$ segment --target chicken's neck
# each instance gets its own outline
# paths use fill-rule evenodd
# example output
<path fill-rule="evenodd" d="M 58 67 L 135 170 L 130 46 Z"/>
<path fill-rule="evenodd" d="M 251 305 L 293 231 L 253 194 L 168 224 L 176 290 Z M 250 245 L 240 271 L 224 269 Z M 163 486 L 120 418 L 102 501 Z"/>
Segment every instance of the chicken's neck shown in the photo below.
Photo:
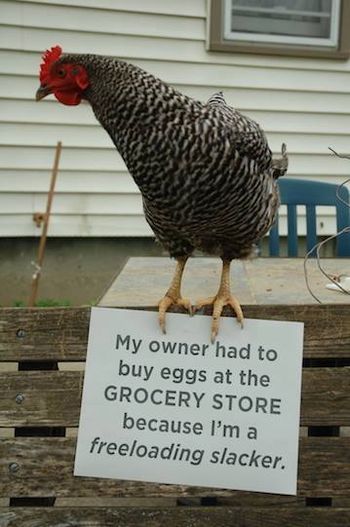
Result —
<path fill-rule="evenodd" d="M 124 160 L 131 174 L 142 191 L 146 194 L 155 179 L 164 177 L 164 167 L 168 166 L 169 160 L 175 160 L 181 158 L 181 150 L 185 150 L 186 137 L 193 135 L 194 131 L 195 116 L 202 111 L 202 104 L 190 98 L 183 95 L 149 74 L 129 64 L 115 61 L 106 68 L 103 76 L 96 74 L 93 70 L 91 86 L 86 95 L 98 120 L 108 133 Z"/>

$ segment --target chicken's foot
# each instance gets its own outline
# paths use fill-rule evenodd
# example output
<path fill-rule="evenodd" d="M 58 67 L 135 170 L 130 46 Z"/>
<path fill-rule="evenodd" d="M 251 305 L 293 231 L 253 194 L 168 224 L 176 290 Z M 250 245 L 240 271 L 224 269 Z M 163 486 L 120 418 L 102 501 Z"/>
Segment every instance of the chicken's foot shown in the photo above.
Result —
<path fill-rule="evenodd" d="M 158 305 L 159 310 L 158 311 L 159 323 L 163 333 L 166 334 L 166 329 L 165 318 L 166 312 L 171 305 L 176 305 L 184 307 L 189 313 L 192 317 L 192 306 L 190 300 L 185 298 L 182 298 L 181 293 L 181 284 L 183 272 L 188 258 L 186 256 L 181 258 L 177 258 L 177 262 L 173 278 L 171 282 L 170 286 L 165 295 L 160 301 Z"/>
<path fill-rule="evenodd" d="M 223 265 L 219 289 L 216 296 L 199 300 L 195 306 L 195 311 L 207 305 L 212 305 L 213 309 L 211 331 L 211 342 L 214 343 L 219 330 L 220 318 L 223 308 L 227 305 L 231 306 L 235 313 L 238 321 L 243 328 L 244 316 L 240 304 L 236 297 L 231 294 L 230 285 L 230 260 L 223 260 Z"/>

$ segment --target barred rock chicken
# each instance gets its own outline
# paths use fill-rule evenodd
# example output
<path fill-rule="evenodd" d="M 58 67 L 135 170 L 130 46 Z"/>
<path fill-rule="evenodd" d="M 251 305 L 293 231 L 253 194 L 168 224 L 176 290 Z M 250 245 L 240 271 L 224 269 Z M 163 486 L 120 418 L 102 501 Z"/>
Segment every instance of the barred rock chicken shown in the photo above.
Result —
<path fill-rule="evenodd" d="M 230 264 L 233 259 L 249 257 L 255 243 L 261 239 L 273 223 L 279 202 L 276 179 L 287 171 L 286 145 L 282 145 L 282 158 L 274 160 L 264 134 L 258 124 L 227 105 L 221 92 L 213 96 L 204 104 L 184 95 L 165 83 L 137 67 L 112 57 L 87 54 L 64 54 L 58 45 L 44 53 L 40 71 L 40 86 L 36 94 L 37 101 L 52 93 L 64 105 L 78 105 L 83 98 L 89 102 L 97 119 L 109 134 L 141 192 L 146 219 L 157 238 L 177 262 L 175 273 L 168 290 L 159 303 L 159 323 L 165 333 L 165 315 L 168 308 L 175 303 L 192 312 L 191 302 L 181 296 L 181 281 L 186 261 L 195 249 L 221 257 L 223 264 L 220 285 L 215 297 L 199 301 L 194 309 L 210 304 L 214 306 L 211 334 L 213 342 L 218 332 L 220 316 L 225 305 L 232 306 L 239 322 L 243 325 L 243 314 L 239 302 L 230 292 Z"/>

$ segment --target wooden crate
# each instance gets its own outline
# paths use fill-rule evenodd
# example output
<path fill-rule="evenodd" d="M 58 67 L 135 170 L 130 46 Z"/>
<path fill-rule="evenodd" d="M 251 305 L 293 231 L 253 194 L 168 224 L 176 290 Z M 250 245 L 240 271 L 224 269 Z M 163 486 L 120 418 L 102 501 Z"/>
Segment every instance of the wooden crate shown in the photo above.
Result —
<path fill-rule="evenodd" d="M 90 312 L 89 308 L 42 309 L 0 309 L 0 527 L 59 527 L 172 526 L 205 527 L 213 526 L 252 527 L 287 526 L 344 527 L 350 525 L 350 305 L 280 306 L 245 306 L 246 318 L 305 321 L 305 335 L 298 496 L 294 497 L 185 486 L 102 479 L 73 477 L 73 468 Z"/>

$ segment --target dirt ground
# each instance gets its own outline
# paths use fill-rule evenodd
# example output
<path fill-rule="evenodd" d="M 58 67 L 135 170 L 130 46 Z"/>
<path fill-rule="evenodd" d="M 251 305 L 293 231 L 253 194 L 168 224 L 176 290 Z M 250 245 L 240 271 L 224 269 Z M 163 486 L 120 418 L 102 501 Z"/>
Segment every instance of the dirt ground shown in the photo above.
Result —
<path fill-rule="evenodd" d="M 158 256 L 165 254 L 160 247 L 152 238 L 139 238 L 129 239 L 125 238 L 111 239 L 98 238 L 82 239 L 66 239 L 48 239 L 38 294 L 38 299 L 49 299 L 57 301 L 69 302 L 69 305 L 81 305 L 94 303 L 101 296 L 112 280 L 121 270 L 130 256 Z M 36 261 L 39 239 L 34 238 L 1 238 L 0 243 L 0 307 L 13 306 L 19 303 L 27 304 L 31 286 L 32 276 L 35 268 L 32 262 Z"/>

